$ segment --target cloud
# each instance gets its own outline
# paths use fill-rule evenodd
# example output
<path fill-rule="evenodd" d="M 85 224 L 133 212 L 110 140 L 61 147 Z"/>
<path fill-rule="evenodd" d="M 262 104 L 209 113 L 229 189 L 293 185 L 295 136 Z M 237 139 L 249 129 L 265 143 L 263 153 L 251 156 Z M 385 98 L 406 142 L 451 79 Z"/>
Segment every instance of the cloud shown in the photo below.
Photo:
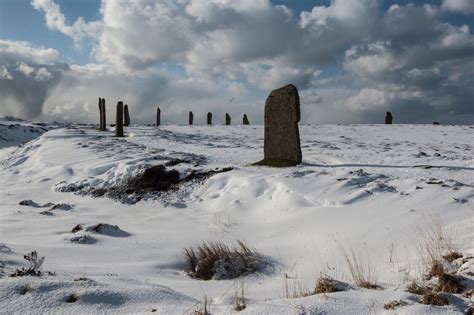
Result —
<path fill-rule="evenodd" d="M 470 14 L 474 13 L 474 2 L 471 0 L 443 0 L 442 3 L 442 8 L 447 11 L 456 12 L 454 13 Z"/>
<path fill-rule="evenodd" d="M 87 22 L 80 18 L 69 24 L 57 4 L 50 0 L 32 0 L 33 7 L 44 13 L 47 26 L 68 36 L 78 45 L 87 39 L 91 45 L 92 63 L 85 65 L 64 64 L 56 50 L 34 47 L 24 42 L 0 41 L 0 57 L 9 61 L 0 60 L 0 74 L 11 81 L 26 80 L 43 94 L 41 111 L 29 111 L 65 119 L 96 120 L 97 97 L 105 97 L 112 108 L 117 100 L 129 102 L 135 121 L 147 122 L 156 105 L 163 106 L 165 121 L 184 122 L 188 110 L 196 110 L 196 116 L 212 111 L 219 117 L 226 112 L 239 116 L 245 112 L 261 123 L 264 101 L 270 90 L 290 82 L 299 86 L 305 122 L 380 122 L 386 110 L 393 111 L 396 121 L 415 122 L 428 122 L 435 120 L 459 123 L 472 121 L 474 111 L 472 107 L 474 75 L 474 37 L 468 25 L 457 26 L 448 24 L 445 12 L 469 12 L 471 1 L 444 0 L 442 5 L 393 5 L 385 12 L 379 0 L 333 0 L 328 6 L 318 6 L 298 14 L 284 6 L 275 6 L 268 0 L 186 0 L 170 1 L 132 0 L 126 1 L 102 0 L 99 20 Z M 30 104 L 22 107 L 37 106 L 11 92 L 7 97 Z"/>
<path fill-rule="evenodd" d="M 31 5 L 37 10 L 44 13 L 47 27 L 52 30 L 58 31 L 73 39 L 76 45 L 78 45 L 86 38 L 94 38 L 100 30 L 100 22 L 85 22 L 83 18 L 78 19 L 71 25 L 67 25 L 65 16 L 62 13 L 59 5 L 52 0 L 32 0 Z"/>
<path fill-rule="evenodd" d="M 21 42 L 0 40 L 0 76 L 5 79 L 0 86 L 0 98 L 2 114 L 11 115 L 28 118 L 34 118 L 40 116 L 43 112 L 43 107 L 48 96 L 59 82 L 63 73 L 68 70 L 68 66 L 60 60 L 58 52 L 52 49 L 46 49 L 42 47 L 35 47 L 25 42 Z"/>

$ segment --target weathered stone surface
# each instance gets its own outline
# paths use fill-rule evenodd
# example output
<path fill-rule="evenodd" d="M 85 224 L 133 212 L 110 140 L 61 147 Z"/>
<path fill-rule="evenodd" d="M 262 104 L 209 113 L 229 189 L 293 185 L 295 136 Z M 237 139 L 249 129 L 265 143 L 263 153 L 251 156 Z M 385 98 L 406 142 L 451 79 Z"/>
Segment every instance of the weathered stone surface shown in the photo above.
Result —
<path fill-rule="evenodd" d="M 192 111 L 190 111 L 189 114 L 189 125 L 193 125 L 193 119 L 194 117 Z"/>
<path fill-rule="evenodd" d="M 161 122 L 161 111 L 159 107 L 157 107 L 156 118 L 156 122 L 157 126 L 160 126 Z"/>
<path fill-rule="evenodd" d="M 243 124 L 245 125 L 249 125 L 249 121 L 247 116 L 245 113 L 243 116 Z"/>
<path fill-rule="evenodd" d="M 208 125 L 212 125 L 212 113 L 210 112 L 208 112 L 207 117 L 207 123 Z"/>
<path fill-rule="evenodd" d="M 116 126 L 115 124 L 116 136 L 118 137 L 122 137 L 124 136 L 123 129 L 123 102 L 121 101 L 117 103 L 116 116 Z"/>
<path fill-rule="evenodd" d="M 124 105 L 124 126 L 130 126 L 130 118 L 128 105 L 126 105 L 128 104 Z"/>
<path fill-rule="evenodd" d="M 103 117 L 102 104 L 102 100 L 100 97 L 98 103 L 99 110 L 100 122 L 99 126 L 99 130 L 103 131 Z"/>
<path fill-rule="evenodd" d="M 283 160 L 293 162 L 296 164 L 301 163 L 302 157 L 298 124 L 300 120 L 300 104 L 298 90 L 294 85 L 291 84 L 272 91 L 266 100 L 265 107 L 264 121 L 265 125 L 264 132 L 264 160 Z"/>
<path fill-rule="evenodd" d="M 387 112 L 386 115 L 385 120 L 385 124 L 392 124 L 393 120 L 393 116 L 392 116 L 391 112 Z"/>
<path fill-rule="evenodd" d="M 106 109 L 105 98 L 102 98 L 102 131 L 106 131 L 107 130 L 106 125 L 107 127 L 106 118 Z"/>
<path fill-rule="evenodd" d="M 231 123 L 231 118 L 229 114 L 227 112 L 225 115 L 225 123 L 226 125 L 230 125 Z"/>

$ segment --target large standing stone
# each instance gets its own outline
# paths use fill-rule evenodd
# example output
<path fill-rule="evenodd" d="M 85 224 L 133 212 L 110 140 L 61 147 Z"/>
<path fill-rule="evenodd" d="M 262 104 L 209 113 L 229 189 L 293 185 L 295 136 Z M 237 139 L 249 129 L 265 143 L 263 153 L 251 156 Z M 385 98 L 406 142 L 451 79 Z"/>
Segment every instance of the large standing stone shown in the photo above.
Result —
<path fill-rule="evenodd" d="M 98 103 L 100 119 L 99 130 L 102 131 L 103 129 L 103 117 L 102 104 L 102 100 L 100 97 Z"/>
<path fill-rule="evenodd" d="M 192 111 L 190 111 L 189 114 L 189 125 L 193 125 L 193 119 L 194 117 Z"/>
<path fill-rule="evenodd" d="M 391 112 L 387 112 L 386 115 L 385 120 L 385 124 L 392 124 L 393 120 L 393 116 L 392 116 Z"/>
<path fill-rule="evenodd" d="M 225 115 L 225 125 L 230 125 L 231 123 L 231 118 L 229 114 L 227 112 Z"/>
<path fill-rule="evenodd" d="M 207 117 L 207 123 L 208 125 L 212 125 L 212 113 L 210 112 L 208 112 Z"/>
<path fill-rule="evenodd" d="M 157 126 L 160 126 L 161 122 L 161 111 L 159 107 L 157 107 L 156 118 L 156 122 Z"/>
<path fill-rule="evenodd" d="M 106 131 L 107 130 L 106 119 L 106 113 L 105 98 L 102 98 L 102 103 L 101 107 L 102 115 L 102 131 Z"/>
<path fill-rule="evenodd" d="M 120 101 L 117 103 L 116 116 L 116 127 L 115 125 L 116 131 L 116 136 L 118 137 L 122 137 L 124 136 L 123 129 L 123 103 L 124 102 Z"/>
<path fill-rule="evenodd" d="M 247 116 L 245 113 L 243 116 L 243 124 L 245 125 L 249 125 L 249 121 Z"/>
<path fill-rule="evenodd" d="M 272 91 L 268 97 L 265 104 L 264 123 L 264 160 L 262 164 L 281 166 L 286 166 L 300 164 L 302 157 L 298 124 L 300 120 L 300 104 L 298 90 L 294 85 L 291 84 Z"/>
<path fill-rule="evenodd" d="M 130 118 L 128 105 L 126 104 L 124 107 L 124 126 L 130 126 Z"/>

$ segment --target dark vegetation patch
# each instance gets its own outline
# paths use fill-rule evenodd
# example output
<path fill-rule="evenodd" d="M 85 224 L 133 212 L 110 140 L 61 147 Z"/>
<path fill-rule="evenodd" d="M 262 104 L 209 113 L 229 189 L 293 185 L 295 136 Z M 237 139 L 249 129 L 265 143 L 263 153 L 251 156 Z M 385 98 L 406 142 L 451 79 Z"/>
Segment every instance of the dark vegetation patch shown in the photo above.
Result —
<path fill-rule="evenodd" d="M 83 234 L 75 237 L 70 238 L 70 242 L 74 243 L 83 244 L 94 244 L 98 241 L 96 239 L 91 236 L 87 234 Z"/>
<path fill-rule="evenodd" d="M 396 300 L 389 302 L 384 305 L 384 309 L 387 310 L 394 310 L 398 307 L 407 305 L 408 303 L 402 300 Z"/>
<path fill-rule="evenodd" d="M 407 292 L 418 295 L 423 295 L 429 291 L 429 289 L 424 286 L 420 284 L 415 281 L 413 281 L 407 288 Z"/>
<path fill-rule="evenodd" d="M 462 293 L 464 288 L 463 281 L 462 277 L 448 274 L 444 273 L 445 274 L 440 275 L 438 279 L 438 286 L 440 290 L 441 291 L 451 293 Z"/>
<path fill-rule="evenodd" d="M 257 271 L 261 265 L 261 256 L 256 252 L 241 241 L 237 241 L 236 245 L 230 246 L 220 242 L 205 242 L 198 246 L 184 249 L 184 255 L 187 265 L 187 272 L 192 278 L 206 280 L 212 280 L 233 279 Z"/>
<path fill-rule="evenodd" d="M 264 159 L 262 160 L 257 162 L 252 164 L 252 165 L 257 166 L 262 166 L 275 167 L 280 168 L 297 166 L 299 163 L 294 161 L 282 159 Z"/>
<path fill-rule="evenodd" d="M 125 178 L 115 185 L 105 188 L 97 188 L 84 184 L 65 184 L 61 183 L 55 189 L 60 192 L 72 192 L 82 195 L 88 195 L 94 197 L 106 197 L 117 200 L 124 203 L 135 203 L 146 197 L 154 196 L 166 193 L 178 191 L 183 184 L 192 182 L 199 183 L 216 174 L 231 171 L 232 167 L 204 171 L 198 170 L 193 170 L 182 176 L 177 170 L 173 169 L 168 170 L 165 165 L 158 165 L 146 169 L 140 174 Z M 175 165 L 181 163 L 188 162 L 184 160 L 173 160 L 168 162 Z"/>
<path fill-rule="evenodd" d="M 75 303 L 78 299 L 79 301 L 79 296 L 77 294 L 73 293 L 73 294 L 68 295 L 66 298 L 65 302 L 68 303 Z"/>
<path fill-rule="evenodd" d="M 453 262 L 455 260 L 463 257 L 463 256 L 460 252 L 454 251 L 452 251 L 442 257 L 449 262 Z"/>
<path fill-rule="evenodd" d="M 26 295 L 28 293 L 33 291 L 33 288 L 31 286 L 27 285 L 20 287 L 18 293 L 21 295 Z"/>
<path fill-rule="evenodd" d="M 321 275 L 323 276 L 320 276 L 316 283 L 316 285 L 314 293 L 317 294 L 323 294 L 337 292 L 344 291 L 346 290 L 346 286 L 342 283 L 326 275 Z"/>
<path fill-rule="evenodd" d="M 40 269 L 44 261 L 44 257 L 39 257 L 36 251 L 31 252 L 31 253 L 24 255 L 24 259 L 28 261 L 30 267 L 26 268 L 16 269 L 15 272 L 10 275 L 12 277 L 35 276 L 40 276 L 42 275 L 42 271 Z"/>
<path fill-rule="evenodd" d="M 94 233 L 116 237 L 126 237 L 131 235 L 127 232 L 122 230 L 116 225 L 112 225 L 105 223 L 100 223 L 95 225 L 89 226 L 85 228 L 85 231 Z"/>
<path fill-rule="evenodd" d="M 83 230 L 83 226 L 81 224 L 77 224 L 76 227 L 75 225 L 71 231 L 71 233 L 75 233 L 80 231 Z"/>
<path fill-rule="evenodd" d="M 427 292 L 421 297 L 420 301 L 422 304 L 429 305 L 441 306 L 448 305 L 450 304 L 447 295 L 443 293 L 431 292 Z"/>

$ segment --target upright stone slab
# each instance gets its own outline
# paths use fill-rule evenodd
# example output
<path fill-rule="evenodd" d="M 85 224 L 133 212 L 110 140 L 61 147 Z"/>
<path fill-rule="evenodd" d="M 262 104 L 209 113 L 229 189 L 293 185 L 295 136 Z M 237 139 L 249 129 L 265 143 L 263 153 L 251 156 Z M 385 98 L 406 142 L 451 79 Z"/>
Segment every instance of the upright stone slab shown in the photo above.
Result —
<path fill-rule="evenodd" d="M 124 105 L 124 126 L 130 126 L 130 118 L 128 105 L 126 105 L 128 104 Z"/>
<path fill-rule="evenodd" d="M 192 111 L 190 111 L 189 114 L 189 120 L 188 118 L 189 125 L 193 125 L 193 119 L 194 117 Z"/>
<path fill-rule="evenodd" d="M 157 126 L 160 126 L 161 122 L 161 111 L 159 107 L 157 107 L 156 118 L 156 122 Z"/>
<path fill-rule="evenodd" d="M 227 112 L 225 115 L 225 125 L 230 125 L 231 123 L 231 118 L 229 114 Z"/>
<path fill-rule="evenodd" d="M 106 113 L 105 98 L 102 98 L 102 106 L 101 104 L 102 112 L 102 131 L 106 131 L 107 130 L 106 119 Z"/>
<path fill-rule="evenodd" d="M 103 129 L 103 117 L 102 104 L 102 100 L 100 97 L 98 103 L 99 111 L 100 121 L 99 126 L 99 130 L 102 131 Z"/>
<path fill-rule="evenodd" d="M 207 123 L 208 125 L 212 125 L 212 113 L 210 112 L 208 112 L 207 117 Z"/>
<path fill-rule="evenodd" d="M 392 116 L 391 112 L 387 112 L 386 115 L 385 120 L 385 124 L 392 124 L 393 120 L 393 116 Z"/>
<path fill-rule="evenodd" d="M 264 161 L 277 161 L 286 163 L 275 163 L 279 165 L 285 165 L 300 164 L 302 157 L 298 124 L 300 120 L 300 104 L 298 90 L 294 85 L 291 84 L 272 91 L 268 97 L 265 104 L 264 123 Z"/>
<path fill-rule="evenodd" d="M 245 113 L 243 116 L 243 124 L 245 125 L 249 125 L 249 121 L 247 116 Z"/>
<path fill-rule="evenodd" d="M 123 129 L 123 101 L 122 103 L 121 101 L 117 103 L 116 116 L 116 127 L 115 125 L 116 131 L 116 136 L 118 137 L 122 137 L 124 136 Z"/>

